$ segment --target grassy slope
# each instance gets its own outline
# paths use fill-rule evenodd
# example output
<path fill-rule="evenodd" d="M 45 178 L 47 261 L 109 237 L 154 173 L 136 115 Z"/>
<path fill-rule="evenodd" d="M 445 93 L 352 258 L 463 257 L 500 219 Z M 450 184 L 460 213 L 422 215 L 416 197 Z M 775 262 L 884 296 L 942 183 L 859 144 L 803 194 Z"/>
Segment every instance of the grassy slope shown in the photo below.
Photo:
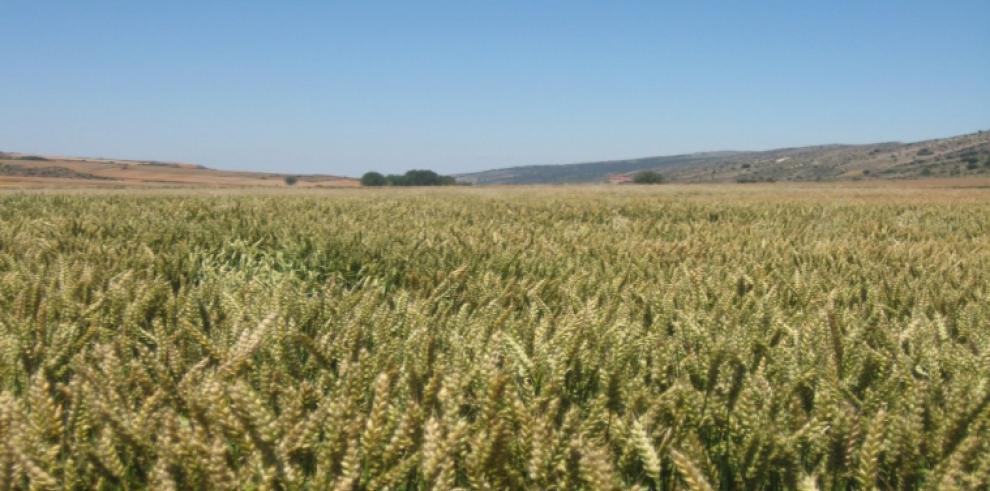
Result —
<path fill-rule="evenodd" d="M 459 180 L 481 184 L 585 183 L 604 182 L 610 174 L 625 174 L 645 170 L 659 170 L 672 180 L 688 182 L 784 180 L 797 181 L 935 177 L 990 175 L 990 131 L 948 138 L 912 143 L 884 143 L 865 145 L 832 145 L 792 148 L 755 152 L 722 152 L 575 164 L 516 167 L 459 175 Z M 966 160 L 976 158 L 975 169 Z"/>

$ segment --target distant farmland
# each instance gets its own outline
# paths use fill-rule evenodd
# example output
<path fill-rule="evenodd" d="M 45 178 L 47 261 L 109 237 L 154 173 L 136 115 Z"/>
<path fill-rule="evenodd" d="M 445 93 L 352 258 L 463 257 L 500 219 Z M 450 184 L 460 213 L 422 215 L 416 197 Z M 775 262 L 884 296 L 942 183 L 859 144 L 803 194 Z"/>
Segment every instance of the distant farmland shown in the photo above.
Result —
<path fill-rule="evenodd" d="M 271 188 L 286 187 L 286 175 L 254 172 L 216 170 L 193 164 L 103 159 L 89 159 L 8 154 L 0 154 L 0 187 L 40 188 L 133 187 L 257 187 Z M 299 175 L 293 185 L 301 188 L 322 187 L 354 187 L 359 184 L 355 179 L 326 175 Z"/>

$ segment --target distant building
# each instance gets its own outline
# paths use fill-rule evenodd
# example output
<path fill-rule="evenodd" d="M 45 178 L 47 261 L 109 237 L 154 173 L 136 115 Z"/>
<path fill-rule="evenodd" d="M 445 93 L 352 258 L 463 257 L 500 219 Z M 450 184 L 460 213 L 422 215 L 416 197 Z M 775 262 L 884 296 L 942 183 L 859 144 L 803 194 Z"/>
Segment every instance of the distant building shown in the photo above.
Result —
<path fill-rule="evenodd" d="M 613 174 L 609 175 L 607 179 L 609 184 L 628 184 L 633 182 L 633 176 L 626 174 Z"/>

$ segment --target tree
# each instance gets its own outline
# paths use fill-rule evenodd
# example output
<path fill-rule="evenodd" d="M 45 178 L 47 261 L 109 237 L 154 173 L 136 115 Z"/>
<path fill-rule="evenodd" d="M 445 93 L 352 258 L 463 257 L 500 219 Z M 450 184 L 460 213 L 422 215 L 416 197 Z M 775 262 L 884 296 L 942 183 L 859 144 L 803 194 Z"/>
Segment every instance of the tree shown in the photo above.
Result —
<path fill-rule="evenodd" d="M 291 186 L 295 185 L 298 181 L 298 176 L 288 175 L 284 177 L 284 181 L 287 185 Z"/>
<path fill-rule="evenodd" d="M 656 184 L 663 183 L 666 179 L 660 173 L 653 171 L 643 171 L 634 175 L 633 182 L 639 184 Z"/>
<path fill-rule="evenodd" d="M 377 172 L 371 171 L 364 174 L 361 178 L 361 185 L 369 187 L 385 186 L 387 184 L 386 177 Z"/>
<path fill-rule="evenodd" d="M 456 184 L 456 180 L 450 176 L 442 176 L 431 170 L 411 170 L 402 175 L 391 174 L 384 177 L 385 185 L 392 186 L 443 186 Z"/>
<path fill-rule="evenodd" d="M 431 170 L 410 170 L 405 173 L 406 185 L 415 186 L 432 186 L 440 184 L 440 176 L 435 172 Z"/>

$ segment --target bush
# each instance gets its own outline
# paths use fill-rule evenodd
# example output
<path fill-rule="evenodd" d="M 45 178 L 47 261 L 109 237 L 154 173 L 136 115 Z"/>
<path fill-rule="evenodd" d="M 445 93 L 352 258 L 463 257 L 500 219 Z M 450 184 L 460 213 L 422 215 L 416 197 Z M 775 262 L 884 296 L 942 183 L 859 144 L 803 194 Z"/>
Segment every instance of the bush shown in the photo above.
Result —
<path fill-rule="evenodd" d="M 287 175 L 288 176 L 284 176 L 284 181 L 287 185 L 291 186 L 295 185 L 298 181 L 298 177 L 297 176 Z"/>
<path fill-rule="evenodd" d="M 743 164 L 742 164 L 741 168 L 746 169 L 752 168 L 750 163 L 745 163 Z"/>
<path fill-rule="evenodd" d="M 361 178 L 361 185 L 370 187 L 385 186 L 387 183 L 385 176 L 377 172 L 371 171 L 364 174 Z"/>
<path fill-rule="evenodd" d="M 925 156 L 932 155 L 934 152 L 930 149 L 926 147 L 919 150 L 917 153 L 918 156 Z"/>
<path fill-rule="evenodd" d="M 659 184 L 665 182 L 665 179 L 663 175 L 657 172 L 653 171 L 643 171 L 634 175 L 633 182 L 639 184 Z"/>
<path fill-rule="evenodd" d="M 736 178 L 736 182 L 745 184 L 764 183 L 775 183 L 776 179 L 771 177 L 763 178 L 751 176 L 741 176 Z M 822 181 L 821 176 L 816 176 L 816 181 Z"/>

